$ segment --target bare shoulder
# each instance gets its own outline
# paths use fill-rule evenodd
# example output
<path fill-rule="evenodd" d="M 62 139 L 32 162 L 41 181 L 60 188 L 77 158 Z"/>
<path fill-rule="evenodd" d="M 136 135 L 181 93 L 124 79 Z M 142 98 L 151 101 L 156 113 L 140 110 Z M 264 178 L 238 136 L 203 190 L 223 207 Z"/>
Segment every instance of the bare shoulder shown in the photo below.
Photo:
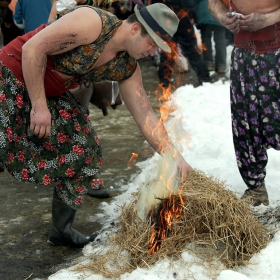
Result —
<path fill-rule="evenodd" d="M 239 11 L 245 15 L 253 13 L 270 13 L 280 8 L 280 1 L 278 0 L 245 0 L 247 1 L 241 0 L 232 0 L 233 4 L 236 6 Z"/>
<path fill-rule="evenodd" d="M 101 25 L 101 19 L 99 15 L 93 8 L 89 7 L 78 7 L 77 9 L 65 15 L 55 22 L 62 22 L 66 21 L 69 22 L 71 21 L 73 25 L 79 25 L 83 24 L 87 25 L 96 24 L 98 25 L 94 27 L 102 26 Z"/>
<path fill-rule="evenodd" d="M 42 51 L 50 55 L 61 53 L 69 50 L 81 45 L 86 45 L 91 43 L 95 41 L 99 36 L 102 28 L 102 24 L 101 19 L 99 15 L 94 9 L 87 7 L 82 7 L 63 16 L 59 19 L 45 28 L 34 36 L 28 42 L 29 48 L 32 44 L 35 48 L 39 46 Z"/>

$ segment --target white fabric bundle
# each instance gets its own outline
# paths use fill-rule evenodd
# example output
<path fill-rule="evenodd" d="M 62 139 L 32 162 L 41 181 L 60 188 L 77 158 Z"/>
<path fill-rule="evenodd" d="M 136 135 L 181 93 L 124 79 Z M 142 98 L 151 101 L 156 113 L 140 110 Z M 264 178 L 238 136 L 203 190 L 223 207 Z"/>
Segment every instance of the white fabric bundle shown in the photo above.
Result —
<path fill-rule="evenodd" d="M 74 0 L 58 0 L 56 5 L 57 11 L 57 12 L 61 12 L 63 10 L 67 8 L 71 8 L 76 6 L 76 1 Z"/>

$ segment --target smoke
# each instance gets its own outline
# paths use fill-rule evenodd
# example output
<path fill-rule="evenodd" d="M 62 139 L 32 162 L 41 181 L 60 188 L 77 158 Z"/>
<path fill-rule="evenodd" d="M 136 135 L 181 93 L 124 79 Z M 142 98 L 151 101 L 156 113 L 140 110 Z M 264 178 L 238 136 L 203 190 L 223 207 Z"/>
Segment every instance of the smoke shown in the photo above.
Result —
<path fill-rule="evenodd" d="M 157 198 L 166 198 L 173 194 L 177 195 L 180 187 L 180 174 L 178 164 L 175 160 L 171 152 L 168 152 L 158 159 L 157 166 L 155 170 L 156 175 L 154 180 L 147 182 L 143 183 L 139 188 L 139 198 L 136 204 L 136 210 L 140 219 L 144 220 L 152 209 L 161 201 Z"/>

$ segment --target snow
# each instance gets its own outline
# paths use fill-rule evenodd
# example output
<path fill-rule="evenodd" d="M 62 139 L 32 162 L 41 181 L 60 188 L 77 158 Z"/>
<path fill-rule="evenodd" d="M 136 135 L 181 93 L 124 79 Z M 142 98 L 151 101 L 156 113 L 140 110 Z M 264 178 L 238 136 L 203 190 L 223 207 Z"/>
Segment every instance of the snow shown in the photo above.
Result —
<path fill-rule="evenodd" d="M 170 102 L 166 105 L 176 108 L 165 125 L 174 144 L 192 166 L 226 182 L 226 187 L 241 196 L 246 188 L 237 168 L 231 134 L 230 103 L 229 81 L 220 80 L 212 84 L 206 83 L 196 88 L 190 85 L 180 87 L 172 94 Z M 278 280 L 280 273 L 280 234 L 276 233 L 268 246 L 253 256 L 248 265 L 241 266 L 233 270 L 229 270 L 217 264 L 216 275 L 209 276 L 209 272 L 201 260 L 185 251 L 182 255 L 182 260 L 171 263 L 164 259 L 148 269 L 137 268 L 132 272 L 121 275 L 120 280 L 145 280 L 190 279 L 206 280 L 210 279 L 225 280 L 259 280 L 263 279 Z M 156 154 L 151 158 L 138 164 L 142 171 L 127 185 L 123 187 L 123 193 L 115 198 L 111 203 L 103 202 L 99 206 L 103 210 L 104 232 L 109 224 L 119 218 L 119 206 L 129 201 L 140 185 L 145 181 L 154 179 L 154 171 L 158 164 L 160 157 Z M 275 150 L 268 150 L 269 161 L 267 167 L 266 185 L 269 194 L 270 206 L 275 207 L 279 205 L 280 193 L 277 189 L 280 179 L 280 157 Z M 108 278 L 85 271 L 79 273 L 72 268 L 61 270 L 49 277 L 49 280 L 58 280 L 62 279 L 75 280 L 81 279 L 88 280 L 103 280 Z M 101 241 L 100 245 L 94 242 L 84 247 L 83 252 L 86 262 L 91 253 L 103 246 Z M 268 207 L 261 206 L 254 208 L 258 211 L 263 211 Z M 232 48 L 228 47 L 228 58 Z M 186 263 L 189 264 L 186 272 Z M 105 233 L 101 239 L 106 238 Z"/>

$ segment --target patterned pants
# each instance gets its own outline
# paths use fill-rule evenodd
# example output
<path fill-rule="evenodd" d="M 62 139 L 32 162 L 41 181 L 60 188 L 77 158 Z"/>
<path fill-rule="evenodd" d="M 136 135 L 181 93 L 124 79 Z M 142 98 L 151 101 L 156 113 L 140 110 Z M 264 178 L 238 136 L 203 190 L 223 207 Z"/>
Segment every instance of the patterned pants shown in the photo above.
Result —
<path fill-rule="evenodd" d="M 259 186 L 266 176 L 266 167 L 268 160 L 267 153 L 267 149 L 272 148 L 280 151 L 280 53 L 280 49 L 264 54 L 255 54 L 250 50 L 235 48 L 232 53 L 231 58 L 231 102 L 232 124 L 233 139 L 238 167 L 241 175 L 244 181 L 249 188 L 253 188 Z"/>
<path fill-rule="evenodd" d="M 45 138 L 38 138 L 33 132 L 29 130 L 29 125 L 31 105 L 28 93 L 24 84 L 20 81 L 4 66 L 0 66 L 0 158 L 5 164 L 8 171 L 19 181 L 25 181 L 41 185 L 52 185 L 57 182 L 56 190 L 58 194 L 63 200 L 67 204 L 74 209 L 78 209 L 82 202 L 82 195 L 87 193 L 87 188 L 90 187 L 97 189 L 102 186 L 102 181 L 96 178 L 99 168 L 102 164 L 102 157 L 100 143 L 94 131 L 90 120 L 85 112 L 84 108 L 78 104 L 70 93 L 65 93 L 62 97 L 48 98 L 47 103 L 52 116 L 53 123 L 49 137 Z"/>

